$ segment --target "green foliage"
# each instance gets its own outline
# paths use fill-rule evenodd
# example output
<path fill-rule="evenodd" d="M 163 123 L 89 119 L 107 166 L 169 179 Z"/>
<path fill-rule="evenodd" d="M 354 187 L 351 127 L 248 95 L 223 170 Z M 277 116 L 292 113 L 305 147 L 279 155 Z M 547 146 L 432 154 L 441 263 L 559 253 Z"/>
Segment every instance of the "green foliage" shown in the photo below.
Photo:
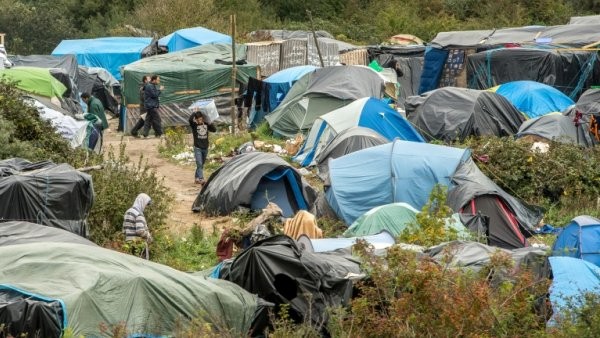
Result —
<path fill-rule="evenodd" d="M 416 223 L 410 223 L 400 235 L 399 240 L 404 243 L 414 244 L 424 246 L 433 246 L 445 242 L 455 240 L 458 238 L 457 232 L 450 228 L 446 228 L 446 219 L 450 217 L 453 212 L 451 208 L 446 205 L 447 188 L 437 184 L 432 190 L 428 201 L 422 209 L 416 216 Z"/>
<path fill-rule="evenodd" d="M 164 225 L 172 198 L 163 182 L 141 157 L 137 163 L 131 163 L 125 153 L 125 145 L 121 144 L 117 154 L 111 147 L 105 155 L 104 166 L 101 170 L 92 171 L 95 192 L 96 196 L 93 207 L 88 218 L 90 225 L 90 239 L 101 245 L 108 245 L 113 241 L 119 240 L 122 230 L 123 216 L 126 210 L 130 208 L 138 194 L 144 192 L 152 198 L 152 203 L 144 212 L 150 230 L 153 234 Z"/>
<path fill-rule="evenodd" d="M 318 226 L 322 229 L 324 238 L 334 238 L 342 235 L 348 228 L 348 227 L 343 221 L 339 220 L 334 220 L 327 218 L 320 218 L 316 221 L 318 222 Z"/>
<path fill-rule="evenodd" d="M 190 151 L 189 138 L 189 128 L 185 127 L 175 127 L 166 129 L 164 136 L 164 142 L 161 142 L 158 147 L 158 151 L 162 156 L 171 158 L 171 156 L 179 154 L 183 152 Z"/>
<path fill-rule="evenodd" d="M 198 271 L 207 269 L 217 264 L 218 262 L 215 249 L 220 238 L 220 234 L 215 227 L 210 231 L 205 230 L 198 225 L 194 225 L 184 236 L 176 236 L 166 231 L 161 231 L 157 232 L 151 245 L 151 260 L 167 265 L 182 271 Z"/>
<path fill-rule="evenodd" d="M 565 224 L 575 216 L 582 214 L 589 214 L 593 216 L 600 216 L 597 206 L 597 201 L 600 196 L 600 173 L 597 169 L 600 164 L 600 151 L 598 147 L 582 149 L 574 145 L 555 142 L 551 143 L 547 153 L 532 151 L 530 142 L 508 138 L 487 137 L 467 140 L 464 144 L 472 149 L 474 157 L 477 161 L 478 167 L 489 177 L 509 193 L 530 203 L 541 205 L 547 210 L 545 221 L 557 225 Z"/>
<path fill-rule="evenodd" d="M 557 325 L 549 330 L 554 337 L 573 337 L 590 338 L 600 336 L 600 297 L 599 293 L 589 292 L 577 297 L 575 297 L 568 300 L 565 308 L 561 309 L 561 312 L 557 314 Z"/>

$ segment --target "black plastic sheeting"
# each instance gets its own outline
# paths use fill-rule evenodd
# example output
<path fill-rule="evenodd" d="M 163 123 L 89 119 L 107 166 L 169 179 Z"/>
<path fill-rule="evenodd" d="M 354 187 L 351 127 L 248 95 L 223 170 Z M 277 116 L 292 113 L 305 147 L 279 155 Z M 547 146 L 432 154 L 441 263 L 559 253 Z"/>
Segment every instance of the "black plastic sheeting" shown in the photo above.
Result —
<path fill-rule="evenodd" d="M 317 164 L 319 175 L 325 181 L 329 171 L 328 166 L 329 159 L 334 159 L 356 151 L 391 142 L 375 131 L 371 129 L 363 127 L 353 127 L 343 131 L 334 137 L 315 158 Z"/>
<path fill-rule="evenodd" d="M 428 141 L 435 140 L 441 140 L 449 142 L 457 140 L 463 140 L 469 136 L 481 136 L 485 135 L 508 136 L 515 134 L 520 126 L 525 120 L 524 116 L 504 97 L 492 92 L 453 87 L 445 87 L 430 91 L 419 96 L 413 96 L 408 98 L 405 103 L 405 107 L 407 118 Z"/>
<path fill-rule="evenodd" d="M 458 212 L 462 209 L 467 207 L 473 199 L 482 196 L 494 196 L 498 197 L 515 217 L 518 224 L 518 229 L 525 238 L 530 237 L 543 216 L 543 210 L 538 207 L 529 205 L 505 192 L 490 179 L 481 172 L 471 158 L 460 165 L 451 179 L 452 187 L 448 193 L 448 204 L 454 211 Z M 514 237 L 515 233 L 506 228 L 505 219 L 497 215 L 487 215 L 489 218 L 490 235 L 493 231 L 497 231 L 495 239 L 499 244 L 506 243 L 500 246 L 509 247 L 514 244 L 515 247 L 521 247 L 525 245 L 514 242 Z M 488 209 L 499 213 L 498 207 Z"/>
<path fill-rule="evenodd" d="M 522 80 L 530 80 L 546 84 L 556 88 L 575 100 L 587 89 L 592 85 L 600 83 L 600 62 L 597 51 L 574 51 L 543 49 L 512 48 L 490 50 L 469 55 L 467 59 L 467 83 L 469 88 L 478 89 L 485 89 L 508 82 Z"/>
<path fill-rule="evenodd" d="M 279 156 L 273 153 L 251 152 L 235 156 L 223 165 L 212 174 L 198 195 L 192 206 L 192 210 L 196 212 L 201 211 L 216 215 L 227 215 L 239 206 L 250 208 L 253 195 L 263 177 L 274 170 L 292 170 L 294 176 L 302 189 L 302 194 L 309 208 L 317 195 L 314 189 L 307 184 L 299 173 Z"/>
<path fill-rule="evenodd" d="M 33 163 L 19 158 L 0 161 L 0 221 L 26 221 L 63 229 L 78 235 L 88 237 L 87 217 L 92 206 L 94 198 L 94 194 L 91 176 L 78 171 L 66 164 L 55 164 L 49 161 Z"/>
<path fill-rule="evenodd" d="M 4 324 L 4 328 L 0 335 L 2 337 L 8 336 L 19 337 L 24 333 L 28 337 L 50 338 L 62 336 L 64 314 L 62 304 L 57 300 L 43 299 L 11 289 L 0 286 L 0 325 Z"/>
<path fill-rule="evenodd" d="M 353 279 L 347 277 L 348 273 L 360 275 L 360 263 L 345 252 L 317 253 L 302 252 L 294 240 L 284 235 L 278 235 L 257 242 L 236 257 L 228 268 L 222 268 L 220 277 L 239 285 L 249 292 L 257 294 L 261 298 L 276 305 L 275 313 L 278 314 L 278 307 L 282 304 L 289 304 L 289 314 L 292 319 L 298 322 L 309 320 L 314 324 L 322 324 L 327 322 L 328 316 L 328 308 L 347 305 L 352 295 L 353 289 Z"/>

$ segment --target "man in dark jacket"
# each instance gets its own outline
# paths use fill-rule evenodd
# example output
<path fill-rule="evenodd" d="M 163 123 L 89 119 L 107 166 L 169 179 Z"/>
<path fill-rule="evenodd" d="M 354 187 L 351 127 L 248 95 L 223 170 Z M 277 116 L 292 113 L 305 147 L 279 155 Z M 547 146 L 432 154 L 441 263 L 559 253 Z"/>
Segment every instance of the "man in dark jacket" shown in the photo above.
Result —
<path fill-rule="evenodd" d="M 104 110 L 104 107 L 100 100 L 96 98 L 88 93 L 84 93 L 80 95 L 82 99 L 85 102 L 88 108 L 86 113 L 94 115 L 99 118 L 100 122 L 98 126 L 101 132 L 108 128 L 108 124 Z"/>
<path fill-rule="evenodd" d="M 194 142 L 194 153 L 197 167 L 195 174 L 195 184 L 204 184 L 203 167 L 207 157 L 209 144 L 208 136 L 209 132 L 216 132 L 216 128 L 211 124 L 205 122 L 204 117 L 199 111 L 191 114 L 189 121 L 193 136 Z"/>
<path fill-rule="evenodd" d="M 147 112 L 144 126 L 143 135 L 145 137 L 147 137 L 151 126 L 154 131 L 155 137 L 160 137 L 162 134 L 161 118 L 158 112 L 159 104 L 159 97 L 164 86 L 159 86 L 160 82 L 160 77 L 156 75 L 152 75 L 150 83 L 147 83 L 144 87 L 144 106 Z"/>
<path fill-rule="evenodd" d="M 139 98 L 140 102 L 139 106 L 140 112 L 140 117 L 137 122 L 131 130 L 131 135 L 135 137 L 139 137 L 138 134 L 139 130 L 143 128 L 145 124 L 146 113 L 147 113 L 145 106 L 144 97 L 144 93 L 146 84 L 150 81 L 150 77 L 144 74 L 141 85 L 139 89 Z"/>

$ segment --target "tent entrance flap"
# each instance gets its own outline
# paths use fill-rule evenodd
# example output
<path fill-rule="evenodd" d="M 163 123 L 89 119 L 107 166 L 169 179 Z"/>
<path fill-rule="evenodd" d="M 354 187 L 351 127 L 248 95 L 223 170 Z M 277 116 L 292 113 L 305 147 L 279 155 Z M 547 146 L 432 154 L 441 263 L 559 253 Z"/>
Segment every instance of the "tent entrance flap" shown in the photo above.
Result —
<path fill-rule="evenodd" d="M 307 210 L 307 205 L 303 196 L 301 187 L 299 186 L 295 176 L 291 169 L 279 170 L 275 169 L 262 177 L 252 198 L 251 203 L 251 209 L 255 210 L 265 208 L 269 202 L 275 203 L 282 209 L 284 217 L 290 217 L 294 215 L 297 210 Z"/>
<path fill-rule="evenodd" d="M 42 337 L 61 337 L 63 330 L 67 327 L 66 309 L 64 303 L 58 299 L 52 299 L 34 294 L 28 292 L 8 285 L 0 285 L 0 324 L 5 325 L 6 333 L 15 337 L 27 332 L 32 333 L 34 332 Z"/>

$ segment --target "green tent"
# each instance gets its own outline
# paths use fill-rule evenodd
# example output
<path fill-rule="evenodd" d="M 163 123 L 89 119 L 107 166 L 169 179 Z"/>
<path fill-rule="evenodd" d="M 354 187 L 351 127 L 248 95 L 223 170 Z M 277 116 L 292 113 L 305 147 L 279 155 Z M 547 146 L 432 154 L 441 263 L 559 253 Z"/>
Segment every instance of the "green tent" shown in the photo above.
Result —
<path fill-rule="evenodd" d="M 129 255 L 91 245 L 48 241 L 0 246 L 0 289 L 9 288 L 48 300 L 59 300 L 66 308 L 66 317 L 62 320 L 63 326 L 71 328 L 75 336 L 104 336 L 101 331 L 102 326 L 110 327 L 124 323 L 128 334 L 172 335 L 177 324 L 183 324 L 191 318 L 202 317 L 208 322 L 237 335 L 247 334 L 257 307 L 257 298 L 236 285 L 226 281 L 195 276 L 155 263 Z"/>
<path fill-rule="evenodd" d="M 393 203 L 374 208 L 370 210 L 357 219 L 344 233 L 344 237 L 353 237 L 373 235 L 377 234 L 385 230 L 391 233 L 394 237 L 398 237 L 407 226 L 409 224 L 416 222 L 416 215 L 419 211 L 406 203 Z"/>
<path fill-rule="evenodd" d="M 139 103 L 139 90 L 141 81 L 144 75 L 158 74 L 164 87 L 160 97 L 161 109 L 161 116 L 163 120 L 163 126 L 187 125 L 188 115 L 187 107 L 196 100 L 224 96 L 231 97 L 232 75 L 232 60 L 231 45 L 219 43 L 199 46 L 172 53 L 163 54 L 145 58 L 125 66 L 123 70 L 123 90 L 125 102 L 127 106 L 127 123 L 129 127 L 136 122 L 139 115 L 138 107 Z M 246 63 L 237 65 L 236 78 L 238 83 L 247 83 L 250 77 L 257 77 L 258 65 Z M 236 59 L 238 63 L 245 58 L 245 46 L 239 45 L 236 49 Z"/>
<path fill-rule="evenodd" d="M 279 106 L 272 112 L 265 116 L 272 130 L 285 137 L 293 137 L 298 133 L 307 133 L 317 118 L 361 98 L 368 97 L 382 98 L 384 93 L 384 80 L 372 69 L 362 66 L 336 66 L 318 69 L 305 75 L 294 84 Z"/>
<path fill-rule="evenodd" d="M 17 87 L 26 92 L 39 95 L 46 97 L 62 97 L 67 90 L 67 89 L 59 80 L 52 76 L 47 68 L 27 67 L 16 67 L 9 69 L 0 69 L 0 78 L 5 78 L 11 81 L 17 82 Z"/>

